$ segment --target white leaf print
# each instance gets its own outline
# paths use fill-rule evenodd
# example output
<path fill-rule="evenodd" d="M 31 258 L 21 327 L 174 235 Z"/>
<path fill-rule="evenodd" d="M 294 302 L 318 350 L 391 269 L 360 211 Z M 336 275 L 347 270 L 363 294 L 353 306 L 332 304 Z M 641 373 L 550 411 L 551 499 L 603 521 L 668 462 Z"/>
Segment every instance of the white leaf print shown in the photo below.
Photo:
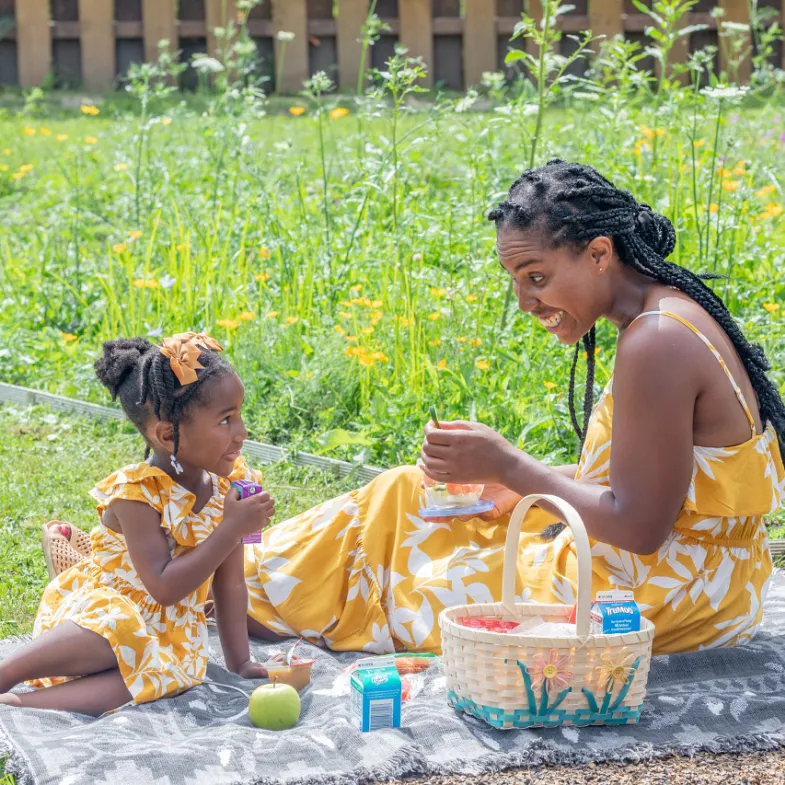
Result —
<path fill-rule="evenodd" d="M 265 590 L 270 601 L 273 605 L 278 606 L 285 602 L 288 598 L 295 586 L 301 582 L 300 578 L 277 572 L 270 575 L 269 580 L 265 585 Z"/>
<path fill-rule="evenodd" d="M 127 646 L 120 645 L 118 648 L 123 661 L 132 669 L 136 667 L 136 653 L 134 649 Z"/>

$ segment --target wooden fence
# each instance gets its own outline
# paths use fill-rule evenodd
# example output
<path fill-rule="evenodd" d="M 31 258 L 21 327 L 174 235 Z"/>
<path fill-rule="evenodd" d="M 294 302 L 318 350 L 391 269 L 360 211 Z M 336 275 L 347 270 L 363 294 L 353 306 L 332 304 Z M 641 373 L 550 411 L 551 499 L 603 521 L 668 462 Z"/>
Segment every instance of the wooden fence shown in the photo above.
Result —
<path fill-rule="evenodd" d="M 0 0 L 0 83 L 33 87 L 54 76 L 57 82 L 96 91 L 110 90 L 131 63 L 156 57 L 158 40 L 167 39 L 187 57 L 199 51 L 213 52 L 216 43 L 210 32 L 237 13 L 234 0 Z M 414 55 L 422 56 L 429 67 L 429 81 L 457 90 L 480 82 L 483 72 L 501 69 L 515 23 L 519 20 L 525 0 L 378 0 L 375 11 L 390 28 L 369 52 L 369 65 L 382 66 L 399 40 Z M 275 66 L 281 44 L 275 37 L 280 30 L 295 33 L 294 41 L 287 43 L 280 82 L 283 91 L 296 92 L 311 73 L 326 69 L 342 88 L 352 89 L 357 83 L 361 57 L 360 30 L 368 11 L 369 0 L 265 0 L 250 13 L 249 30 L 270 73 Z M 576 7 L 559 22 L 567 34 L 587 29 L 608 36 L 623 32 L 629 39 L 645 42 L 650 19 L 637 11 L 631 0 L 565 0 Z M 708 25 L 708 29 L 684 37 L 673 57 L 681 60 L 692 50 L 717 42 L 716 22 L 711 12 L 716 0 L 700 0 L 683 23 Z M 748 22 L 748 0 L 717 0 L 725 12 L 725 21 Z M 785 27 L 785 0 L 760 0 L 759 5 L 775 7 Z M 785 67 L 785 52 L 780 41 L 774 59 L 779 67 Z M 527 0 L 529 14 L 538 17 L 540 0 Z M 573 41 L 564 37 L 562 53 L 569 53 Z M 725 66 L 720 53 L 718 67 Z"/>

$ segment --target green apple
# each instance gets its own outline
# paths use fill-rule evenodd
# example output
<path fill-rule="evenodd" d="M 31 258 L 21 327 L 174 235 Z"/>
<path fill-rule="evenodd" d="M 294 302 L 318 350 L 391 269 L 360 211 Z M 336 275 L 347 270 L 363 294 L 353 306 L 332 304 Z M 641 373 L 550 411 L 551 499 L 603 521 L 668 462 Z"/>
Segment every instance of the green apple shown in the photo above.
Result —
<path fill-rule="evenodd" d="M 284 684 L 271 683 L 256 688 L 250 697 L 249 712 L 251 722 L 257 727 L 268 730 L 284 730 L 292 728 L 297 724 L 300 714 L 300 699 L 297 691 L 291 686 Z"/>

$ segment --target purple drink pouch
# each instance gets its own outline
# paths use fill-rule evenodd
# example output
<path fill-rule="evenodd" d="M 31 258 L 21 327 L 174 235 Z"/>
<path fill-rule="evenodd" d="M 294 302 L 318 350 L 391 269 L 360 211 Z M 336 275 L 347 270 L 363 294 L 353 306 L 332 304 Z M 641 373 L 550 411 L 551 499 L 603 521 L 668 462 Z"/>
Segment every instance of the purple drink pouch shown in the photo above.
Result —
<path fill-rule="evenodd" d="M 240 499 L 244 499 L 262 492 L 263 487 L 251 481 L 245 480 L 239 480 L 231 483 L 233 487 L 237 489 L 240 495 Z M 245 537 L 241 539 L 242 544 L 261 544 L 261 530 Z"/>

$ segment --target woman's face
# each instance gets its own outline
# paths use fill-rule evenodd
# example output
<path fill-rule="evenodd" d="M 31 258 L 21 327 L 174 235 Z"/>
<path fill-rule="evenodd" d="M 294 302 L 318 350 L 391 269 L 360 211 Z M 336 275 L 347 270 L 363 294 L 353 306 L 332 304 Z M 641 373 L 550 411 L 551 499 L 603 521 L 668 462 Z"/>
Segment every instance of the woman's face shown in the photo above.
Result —
<path fill-rule="evenodd" d="M 610 238 L 600 237 L 591 241 L 585 250 L 577 254 L 570 246 L 547 248 L 538 232 L 521 230 L 513 226 L 504 226 L 497 232 L 497 251 L 501 264 L 512 276 L 520 310 L 536 317 L 544 327 L 564 344 L 575 344 L 586 334 L 607 309 L 610 299 L 607 271 L 612 260 L 613 248 Z"/>

